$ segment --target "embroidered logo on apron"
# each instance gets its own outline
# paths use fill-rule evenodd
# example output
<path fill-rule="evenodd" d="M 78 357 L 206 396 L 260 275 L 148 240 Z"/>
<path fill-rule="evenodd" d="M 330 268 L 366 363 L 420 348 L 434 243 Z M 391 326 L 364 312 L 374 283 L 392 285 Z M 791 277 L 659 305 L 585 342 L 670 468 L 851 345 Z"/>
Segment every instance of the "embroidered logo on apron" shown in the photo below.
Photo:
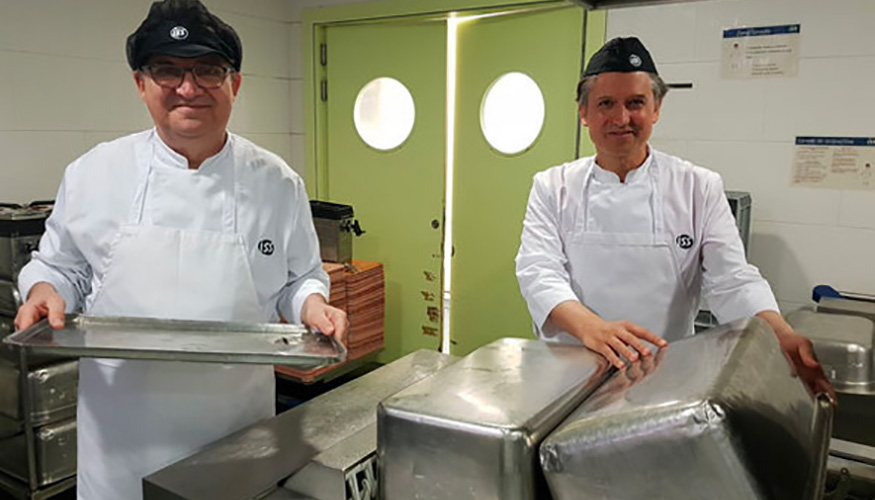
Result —
<path fill-rule="evenodd" d="M 682 249 L 688 249 L 692 247 L 694 242 L 693 238 L 686 234 L 681 234 L 676 239 L 676 244 Z"/>
<path fill-rule="evenodd" d="M 274 253 L 275 249 L 274 245 L 272 241 L 267 239 L 264 239 L 259 242 L 257 246 L 258 249 L 263 255 L 268 256 L 272 255 Z"/>

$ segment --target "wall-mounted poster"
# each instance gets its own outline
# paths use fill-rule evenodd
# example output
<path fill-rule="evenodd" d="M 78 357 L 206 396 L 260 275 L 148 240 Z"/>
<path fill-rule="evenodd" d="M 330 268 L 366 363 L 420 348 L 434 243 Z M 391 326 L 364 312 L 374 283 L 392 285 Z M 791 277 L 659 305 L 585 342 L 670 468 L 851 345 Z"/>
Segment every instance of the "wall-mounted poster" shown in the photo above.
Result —
<path fill-rule="evenodd" d="M 755 78 L 789 76 L 797 76 L 798 70 L 800 24 L 728 29 L 723 31 L 722 74 L 723 78 Z"/>
<path fill-rule="evenodd" d="M 875 190 L 875 138 L 827 137 L 797 137 L 791 185 L 798 186 L 861 190 Z"/>

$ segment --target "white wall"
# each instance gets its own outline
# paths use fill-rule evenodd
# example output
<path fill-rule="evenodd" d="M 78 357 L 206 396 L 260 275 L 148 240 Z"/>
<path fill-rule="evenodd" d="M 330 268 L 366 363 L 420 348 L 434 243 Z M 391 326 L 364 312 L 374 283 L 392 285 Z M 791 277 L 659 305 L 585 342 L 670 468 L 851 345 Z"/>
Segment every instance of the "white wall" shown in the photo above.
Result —
<path fill-rule="evenodd" d="M 608 15 L 607 37 L 637 35 L 652 52 L 661 75 L 669 82 L 693 82 L 694 89 L 669 92 L 652 140 L 655 147 L 676 154 L 722 174 L 727 189 L 751 191 L 754 205 L 750 260 L 758 266 L 772 285 L 784 311 L 809 303 L 813 284 L 830 284 L 839 289 L 875 294 L 875 192 L 790 187 L 791 171 L 796 135 L 875 137 L 875 101 L 872 90 L 875 72 L 875 3 L 870 0 L 768 0 L 717 0 L 611 10 Z M 721 30 L 734 27 L 761 26 L 801 23 L 799 73 L 797 77 L 750 80 L 725 80 L 720 78 Z"/>
<path fill-rule="evenodd" d="M 152 126 L 151 121 L 138 96 L 125 60 L 124 44 L 126 36 L 136 29 L 148 11 L 151 0 L 0 0 L 0 181 L 0 201 L 23 202 L 54 197 L 64 166 L 97 143 Z M 302 125 L 293 121 L 292 102 L 299 100 L 300 74 L 297 47 L 293 50 L 290 40 L 294 34 L 292 18 L 297 9 L 295 0 L 204 0 L 209 8 L 238 31 L 244 46 L 242 91 L 231 119 L 230 128 L 284 157 L 294 167 L 303 172 L 303 157 L 292 154 L 294 133 L 303 133 Z"/>

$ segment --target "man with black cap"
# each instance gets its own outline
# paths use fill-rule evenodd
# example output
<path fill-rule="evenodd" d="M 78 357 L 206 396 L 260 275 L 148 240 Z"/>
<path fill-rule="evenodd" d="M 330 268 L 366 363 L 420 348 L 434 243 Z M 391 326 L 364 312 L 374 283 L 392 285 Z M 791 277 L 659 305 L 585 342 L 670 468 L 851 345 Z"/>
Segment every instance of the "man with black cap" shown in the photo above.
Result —
<path fill-rule="evenodd" d="M 19 287 L 27 300 L 15 320 L 19 330 L 46 316 L 55 328 L 63 325 L 64 313 L 80 309 L 91 315 L 253 322 L 279 321 L 280 317 L 342 337 L 348 325 L 345 313 L 327 305 L 328 279 L 322 268 L 304 183 L 279 157 L 226 130 L 232 106 L 241 84 L 242 47 L 237 34 L 196 0 L 167 0 L 153 4 L 143 24 L 128 38 L 127 55 L 139 93 L 154 120 L 155 128 L 94 147 L 67 168 L 38 252 L 20 274 Z M 142 498 L 142 478 L 229 433 L 274 414 L 274 383 L 272 367 L 84 358 L 80 362 L 78 421 L 78 496 L 85 500 L 126 500 Z"/>
<path fill-rule="evenodd" d="M 636 37 L 611 39 L 591 58 L 577 87 L 580 118 L 595 146 L 596 154 L 536 174 L 530 195 L 516 265 L 518 281 L 532 316 L 537 334 L 545 340 L 583 343 L 621 369 L 623 360 L 649 360 L 653 346 L 664 347 L 670 341 L 694 334 L 693 323 L 703 287 L 713 314 L 722 322 L 758 315 L 770 324 L 801 377 L 816 391 L 831 391 L 809 340 L 796 334 L 780 315 L 771 289 L 755 267 L 748 263 L 719 175 L 676 157 L 656 151 L 647 144 L 653 127 L 658 121 L 661 103 L 668 89 L 658 74 L 649 52 Z"/>

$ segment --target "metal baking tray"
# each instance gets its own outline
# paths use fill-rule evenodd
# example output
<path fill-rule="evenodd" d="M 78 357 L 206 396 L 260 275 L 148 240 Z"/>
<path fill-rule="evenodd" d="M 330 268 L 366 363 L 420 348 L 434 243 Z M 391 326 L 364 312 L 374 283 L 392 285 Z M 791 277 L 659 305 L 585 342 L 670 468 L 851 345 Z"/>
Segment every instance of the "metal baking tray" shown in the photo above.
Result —
<path fill-rule="evenodd" d="M 718 327 L 672 344 L 658 353 L 651 367 L 638 362 L 615 374 L 569 416 L 540 446 L 541 464 L 555 500 L 586 498 L 637 500 L 697 500 L 703 498 L 718 500 L 820 500 L 824 488 L 832 411 L 828 396 L 813 397 L 801 381 L 795 378 L 772 330 L 760 319 L 755 318 Z"/>
<path fill-rule="evenodd" d="M 30 421 L 32 425 L 40 425 L 74 415 L 77 402 L 78 374 L 78 361 L 66 361 L 27 372 L 27 384 L 31 410 Z M 0 362 L 0 413 L 13 419 L 23 419 L 20 389 L 20 372 L 18 366 Z"/>
<path fill-rule="evenodd" d="M 830 314 L 805 310 L 798 310 L 787 314 L 787 320 L 797 333 L 810 338 L 825 372 L 837 390 L 849 393 L 875 396 L 875 322 L 865 317 L 842 314 Z"/>
<path fill-rule="evenodd" d="M 581 346 L 559 345 L 532 340 L 505 338 L 480 348 L 456 363 L 385 400 L 378 406 L 377 427 L 380 499 L 473 500 L 488 499 L 519 500 L 541 498 L 546 489 L 537 459 L 538 443 L 605 379 L 610 370 L 604 358 Z"/>
<path fill-rule="evenodd" d="M 114 317 L 94 317 L 79 315 L 68 315 L 63 329 L 55 330 L 44 320 L 25 330 L 14 333 L 4 339 L 5 343 L 27 349 L 30 353 L 85 357 L 253 364 L 274 364 L 308 368 L 314 368 L 346 360 L 346 349 L 333 338 L 309 331 L 301 325 L 275 324 L 258 324 Z"/>

